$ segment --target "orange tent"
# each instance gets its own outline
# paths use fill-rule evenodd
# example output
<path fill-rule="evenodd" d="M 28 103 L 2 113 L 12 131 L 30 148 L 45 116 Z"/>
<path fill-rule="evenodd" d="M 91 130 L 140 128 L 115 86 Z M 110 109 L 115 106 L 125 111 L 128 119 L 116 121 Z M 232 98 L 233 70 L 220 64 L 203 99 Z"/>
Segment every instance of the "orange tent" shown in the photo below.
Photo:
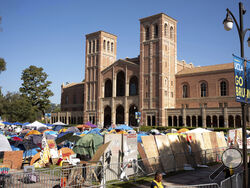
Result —
<path fill-rule="evenodd" d="M 42 134 L 38 131 L 36 130 L 32 130 L 28 132 L 25 136 L 26 137 L 30 135 L 38 135 Z"/>
<path fill-rule="evenodd" d="M 74 151 L 69 148 L 65 147 L 63 148 L 62 148 L 58 151 L 59 157 L 61 152 L 62 153 L 62 157 L 64 160 L 68 159 L 66 158 L 73 154 L 75 154 Z"/>

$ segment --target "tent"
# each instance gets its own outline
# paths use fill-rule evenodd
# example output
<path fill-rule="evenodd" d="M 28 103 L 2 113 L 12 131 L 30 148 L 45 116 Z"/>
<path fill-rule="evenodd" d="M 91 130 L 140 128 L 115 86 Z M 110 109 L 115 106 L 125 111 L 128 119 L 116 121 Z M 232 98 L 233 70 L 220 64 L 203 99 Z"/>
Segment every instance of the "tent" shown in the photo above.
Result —
<path fill-rule="evenodd" d="M 30 128 L 30 129 L 34 128 L 38 130 L 39 128 L 44 127 L 48 127 L 46 125 L 41 123 L 37 121 L 34 122 L 25 126 L 26 128 Z"/>
<path fill-rule="evenodd" d="M 76 127 L 70 127 L 64 132 L 71 132 L 75 133 L 80 132 L 78 128 Z"/>
<path fill-rule="evenodd" d="M 4 135 L 0 134 L 0 144 L 1 142 L 0 147 L 0 151 L 12 151 L 11 147 L 8 140 Z"/>
<path fill-rule="evenodd" d="M 121 130 L 132 130 L 134 129 L 126 125 L 120 125 L 115 128 L 117 131 L 118 129 Z"/>
<path fill-rule="evenodd" d="M 184 133 L 199 133 L 208 132 L 212 132 L 212 131 L 205 129 L 201 128 L 197 128 L 186 132 Z"/>
<path fill-rule="evenodd" d="M 59 122 L 56 122 L 52 124 L 53 126 L 58 125 L 64 126 L 67 125 L 62 122 L 58 121 Z"/>
<path fill-rule="evenodd" d="M 25 136 L 26 137 L 30 135 L 40 135 L 42 134 L 38 131 L 36 130 L 32 130 L 28 132 Z"/>
<path fill-rule="evenodd" d="M 57 125 L 52 128 L 54 131 L 58 131 L 64 128 L 62 127 L 64 126 L 58 125 Z"/>
<path fill-rule="evenodd" d="M 91 128 L 95 128 L 98 127 L 90 122 L 87 122 L 86 125 L 90 126 Z"/>
<path fill-rule="evenodd" d="M 103 137 L 97 134 L 88 134 L 84 136 L 77 141 L 73 149 L 74 152 L 78 154 L 83 155 L 88 158 L 91 159 L 93 155 L 94 155 L 99 146 L 101 146 L 103 143 Z"/>

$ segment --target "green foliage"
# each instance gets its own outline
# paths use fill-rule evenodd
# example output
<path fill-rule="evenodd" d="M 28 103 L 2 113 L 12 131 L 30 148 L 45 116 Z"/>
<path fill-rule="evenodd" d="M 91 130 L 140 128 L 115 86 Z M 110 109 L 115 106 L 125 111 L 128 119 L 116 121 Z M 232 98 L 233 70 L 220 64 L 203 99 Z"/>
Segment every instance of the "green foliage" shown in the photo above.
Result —
<path fill-rule="evenodd" d="M 0 99 L 1 103 L 0 108 L 0 114 L 2 117 L 4 119 L 8 121 L 14 122 L 18 121 L 19 122 L 27 122 L 27 121 L 31 122 L 35 120 L 37 115 L 34 108 L 31 104 L 29 100 L 25 97 L 21 95 L 18 93 L 10 93 L 10 92 L 5 95 L 7 96 L 0 95 Z"/>
<path fill-rule="evenodd" d="M 46 113 L 54 113 L 61 112 L 61 109 L 60 104 L 51 103 L 50 107 L 46 110 Z"/>
<path fill-rule="evenodd" d="M 19 89 L 22 95 L 26 97 L 30 101 L 32 106 L 34 107 L 44 115 L 46 111 L 50 106 L 49 96 L 53 96 L 53 95 L 52 91 L 47 88 L 50 86 L 51 82 L 46 80 L 48 76 L 44 71 L 43 73 L 43 68 L 34 66 L 30 66 L 30 67 L 26 69 L 22 72 L 22 76 L 21 79 L 23 80 L 22 87 Z"/>
<path fill-rule="evenodd" d="M 6 70 L 6 63 L 4 59 L 2 58 L 0 58 L 0 74 L 1 72 Z"/>

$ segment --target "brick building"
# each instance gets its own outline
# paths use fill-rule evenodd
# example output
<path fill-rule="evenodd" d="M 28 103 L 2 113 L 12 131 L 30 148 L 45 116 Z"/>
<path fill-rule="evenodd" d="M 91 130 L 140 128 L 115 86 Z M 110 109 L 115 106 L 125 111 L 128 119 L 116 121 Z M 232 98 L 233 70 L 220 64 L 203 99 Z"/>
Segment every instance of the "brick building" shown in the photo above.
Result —
<path fill-rule="evenodd" d="M 242 121 L 240 104 L 235 102 L 234 85 L 234 68 L 232 63 L 212 65 L 213 66 L 196 67 L 191 63 L 188 64 L 184 61 L 177 61 L 177 21 L 163 13 L 140 19 L 140 52 L 139 56 L 134 58 L 116 59 L 117 36 L 103 31 L 99 31 L 86 35 L 85 64 L 85 80 L 80 83 L 75 83 L 62 85 L 61 106 L 62 113 L 52 114 L 52 122 L 59 120 L 69 124 L 70 123 L 78 124 L 89 121 L 95 124 L 107 127 L 113 123 L 118 124 L 128 124 L 134 126 L 138 125 L 135 119 L 135 112 L 140 111 L 142 115 L 140 124 L 151 126 L 177 126 L 210 127 L 239 127 Z"/>

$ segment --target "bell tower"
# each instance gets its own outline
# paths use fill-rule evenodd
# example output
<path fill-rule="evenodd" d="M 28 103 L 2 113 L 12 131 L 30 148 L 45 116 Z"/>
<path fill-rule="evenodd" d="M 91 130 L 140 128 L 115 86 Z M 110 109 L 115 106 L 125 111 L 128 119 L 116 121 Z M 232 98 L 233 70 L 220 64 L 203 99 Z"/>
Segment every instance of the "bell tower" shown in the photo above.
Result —
<path fill-rule="evenodd" d="M 177 26 L 177 21 L 163 13 L 140 19 L 140 96 L 140 110 L 142 114 L 143 125 L 154 126 L 166 126 L 166 121 L 165 108 L 174 108 L 175 104 L 175 74 L 177 71 L 177 40 L 176 36 Z"/>
<path fill-rule="evenodd" d="M 101 71 L 112 64 L 112 63 L 116 61 L 117 36 L 103 31 L 100 31 L 92 33 L 86 35 L 86 39 L 85 62 L 85 78 L 84 101 L 84 122 L 90 121 L 94 124 L 98 124 L 100 120 L 100 105 L 102 93 L 101 88 Z"/>

